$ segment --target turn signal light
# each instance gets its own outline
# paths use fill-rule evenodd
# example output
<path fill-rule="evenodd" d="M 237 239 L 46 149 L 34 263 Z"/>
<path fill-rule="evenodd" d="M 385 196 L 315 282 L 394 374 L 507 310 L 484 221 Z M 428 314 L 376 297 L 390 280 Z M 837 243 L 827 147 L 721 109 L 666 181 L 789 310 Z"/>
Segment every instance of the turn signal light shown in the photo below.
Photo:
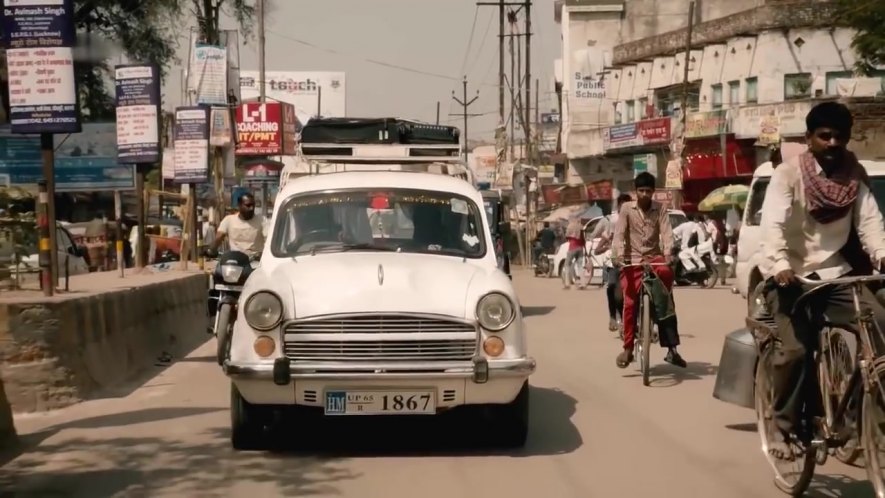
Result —
<path fill-rule="evenodd" d="M 275 341 L 271 337 L 265 336 L 260 336 L 254 341 L 254 345 L 253 345 L 255 353 L 260 357 L 265 358 L 270 356 L 274 353 L 275 349 Z"/>
<path fill-rule="evenodd" d="M 486 339 L 483 343 L 483 349 L 486 354 L 492 357 L 498 357 L 504 352 L 505 348 L 505 343 L 500 337 L 494 336 Z"/>

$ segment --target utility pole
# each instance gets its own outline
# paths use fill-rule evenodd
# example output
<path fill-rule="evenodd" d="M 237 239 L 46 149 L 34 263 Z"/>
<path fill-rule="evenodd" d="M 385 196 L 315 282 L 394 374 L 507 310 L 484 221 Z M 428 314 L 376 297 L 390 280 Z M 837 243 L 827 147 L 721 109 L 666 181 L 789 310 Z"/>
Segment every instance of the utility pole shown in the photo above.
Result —
<path fill-rule="evenodd" d="M 532 27 L 531 22 L 531 0 L 526 0 L 525 5 L 525 98 L 526 109 L 525 122 L 525 128 L 526 146 L 525 155 L 527 160 L 531 163 L 533 155 L 531 148 L 531 57 L 531 31 Z"/>
<path fill-rule="evenodd" d="M 688 107 L 690 67 L 695 7 L 695 1 L 691 1 L 689 5 L 688 22 L 686 41 L 684 64 L 683 84 L 681 100 L 681 122 L 682 136 L 679 138 L 681 147 L 680 156 L 681 156 L 680 167 L 682 167 L 685 159 L 686 141 L 685 137 L 687 128 Z M 681 188 L 675 191 L 673 201 L 674 207 L 681 206 L 682 202 L 682 193 Z"/>
<path fill-rule="evenodd" d="M 436 110 L 436 125 L 439 125 L 440 121 L 440 101 L 437 101 Z"/>
<path fill-rule="evenodd" d="M 542 136 L 542 129 L 540 119 L 540 100 L 539 79 L 536 77 L 535 84 L 535 120 L 534 118 L 535 126 L 535 145 L 533 148 L 536 158 L 536 164 L 541 165 L 540 156 L 540 147 Z"/>
<path fill-rule="evenodd" d="M 467 98 L 467 79 L 465 74 L 462 81 L 463 95 L 463 100 L 457 98 L 453 89 L 452 94 L 452 99 L 463 107 L 463 112 L 460 114 L 450 114 L 454 116 L 462 116 L 464 128 L 463 130 L 464 146 L 463 154 L 466 162 L 468 151 L 468 117 L 478 116 L 480 114 L 468 114 L 468 108 L 479 98 L 479 92 L 477 89 L 477 95 L 468 101 Z"/>
<path fill-rule="evenodd" d="M 265 15 L 264 0 L 257 0 L 258 26 L 258 40 L 259 74 L 259 101 L 264 104 L 266 97 L 266 87 L 265 48 L 266 44 L 265 35 Z"/>
<path fill-rule="evenodd" d="M 509 16 L 510 26 L 509 46 L 510 52 L 510 77 L 509 82 L 511 102 L 511 110 L 509 118 L 510 132 L 508 139 L 509 145 L 509 155 L 510 161 L 515 161 L 514 143 L 515 139 L 516 105 L 516 93 L 519 87 L 517 82 L 516 67 L 516 56 L 514 48 L 515 31 L 514 26 L 516 19 L 516 13 L 511 11 Z"/>
<path fill-rule="evenodd" d="M 322 101 L 322 86 L 318 84 L 317 91 L 318 89 L 317 106 L 317 113 L 316 117 L 321 119 L 322 115 L 321 109 Z"/>

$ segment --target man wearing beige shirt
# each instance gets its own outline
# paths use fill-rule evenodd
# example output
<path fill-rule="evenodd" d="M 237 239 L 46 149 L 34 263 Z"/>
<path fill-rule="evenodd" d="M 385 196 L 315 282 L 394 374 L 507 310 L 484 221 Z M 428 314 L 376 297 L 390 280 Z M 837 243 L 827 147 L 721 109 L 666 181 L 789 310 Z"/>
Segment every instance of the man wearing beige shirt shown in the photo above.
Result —
<path fill-rule="evenodd" d="M 797 281 L 796 274 L 806 278 L 827 280 L 853 273 L 870 273 L 870 256 L 881 266 L 885 260 L 885 233 L 882 216 L 868 186 L 866 173 L 854 155 L 846 149 L 854 123 L 850 111 L 842 104 L 827 102 L 814 107 L 806 117 L 808 151 L 778 166 L 773 173 L 762 208 L 763 253 L 766 260 L 762 271 L 778 285 L 764 296 L 773 313 L 781 343 L 772 360 L 775 420 L 782 433 L 774 437 L 791 434 L 804 399 L 804 386 L 809 381 L 816 384 L 812 354 L 817 346 L 818 323 L 824 315 L 834 326 L 854 330 L 854 309 L 851 290 L 843 285 L 823 289 L 807 301 L 809 313 L 792 313 L 793 305 L 806 288 Z M 881 328 L 885 331 L 885 310 L 866 287 L 861 306 L 872 309 Z M 792 459 L 794 455 L 781 439 L 770 447 L 771 454 L 779 458 Z M 864 251 L 850 251 L 849 239 L 858 240 Z M 808 404 L 819 412 L 811 415 L 821 415 L 819 403 L 813 402 Z"/>

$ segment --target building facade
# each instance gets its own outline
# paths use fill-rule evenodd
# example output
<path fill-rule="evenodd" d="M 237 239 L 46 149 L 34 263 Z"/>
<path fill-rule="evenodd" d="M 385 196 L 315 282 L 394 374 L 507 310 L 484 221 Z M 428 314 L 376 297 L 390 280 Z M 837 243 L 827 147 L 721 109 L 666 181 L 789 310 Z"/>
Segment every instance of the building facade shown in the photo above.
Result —
<path fill-rule="evenodd" d="M 867 78 L 857 78 L 852 70 L 856 61 L 851 45 L 854 33 L 851 29 L 831 26 L 834 11 L 827 2 L 807 0 L 756 0 L 752 2 L 721 2 L 714 0 L 698 1 L 690 50 L 687 55 L 688 1 L 565 0 L 558 7 L 563 36 L 562 78 L 563 98 L 563 146 L 570 162 L 571 177 L 583 181 L 607 174 L 618 188 L 627 189 L 634 174 L 648 170 L 658 177 L 660 186 L 681 190 L 684 208 L 691 210 L 710 190 L 732 183 L 749 183 L 756 166 L 768 160 L 770 148 L 784 141 L 804 141 L 804 117 L 813 105 L 826 99 L 840 99 L 854 108 L 859 121 L 853 149 L 863 158 L 885 157 L 885 150 L 878 150 L 885 136 L 877 119 L 884 113 L 885 70 Z M 681 150 L 684 161 L 675 168 L 671 161 Z M 687 117 L 682 118 L 682 101 L 687 102 Z"/>

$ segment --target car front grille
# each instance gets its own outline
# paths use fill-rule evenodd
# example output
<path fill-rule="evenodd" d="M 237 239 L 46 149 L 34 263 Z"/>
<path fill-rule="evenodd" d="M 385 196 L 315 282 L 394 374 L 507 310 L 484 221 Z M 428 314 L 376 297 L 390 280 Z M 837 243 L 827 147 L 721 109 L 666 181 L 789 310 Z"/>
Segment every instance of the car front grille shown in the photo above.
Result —
<path fill-rule="evenodd" d="M 422 316 L 373 315 L 349 315 L 289 322 L 284 329 L 284 350 L 287 357 L 295 361 L 448 361 L 469 360 L 474 356 L 477 346 L 477 331 L 475 325 L 451 319 Z"/>

